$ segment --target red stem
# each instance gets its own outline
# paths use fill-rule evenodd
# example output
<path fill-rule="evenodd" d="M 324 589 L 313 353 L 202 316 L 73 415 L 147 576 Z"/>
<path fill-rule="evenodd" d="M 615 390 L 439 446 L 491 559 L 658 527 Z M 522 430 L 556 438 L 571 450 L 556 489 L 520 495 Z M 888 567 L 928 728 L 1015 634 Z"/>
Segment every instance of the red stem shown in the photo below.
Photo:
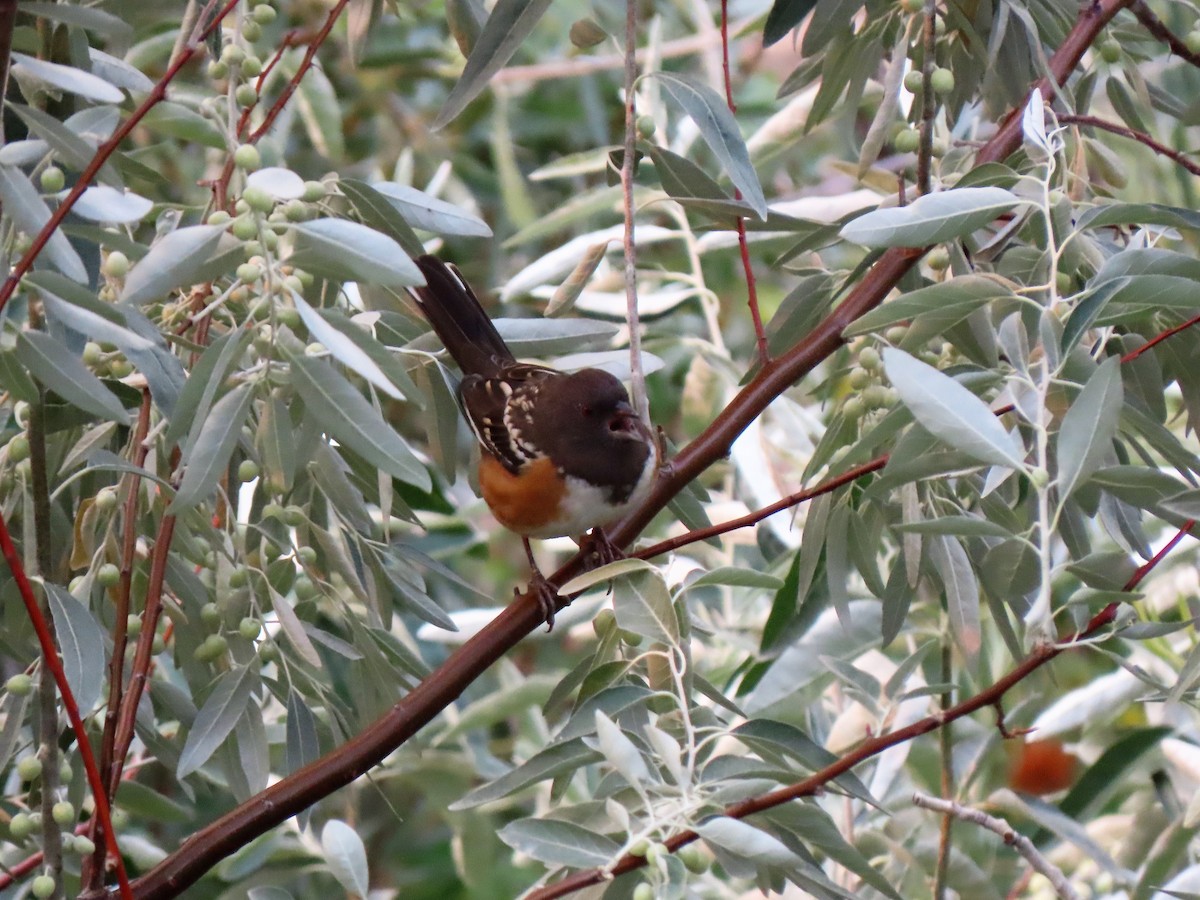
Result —
<path fill-rule="evenodd" d="M 121 895 L 126 900 L 132 900 L 133 894 L 111 823 L 110 807 L 99 770 L 79 708 L 70 688 L 47 622 L 43 616 L 17 549 L 11 537 L 4 517 L 0 514 L 0 550 L 9 566 L 40 644 L 46 668 L 51 672 L 59 691 L 76 739 L 94 799 L 97 817 L 103 823 L 106 845 L 116 865 Z"/>

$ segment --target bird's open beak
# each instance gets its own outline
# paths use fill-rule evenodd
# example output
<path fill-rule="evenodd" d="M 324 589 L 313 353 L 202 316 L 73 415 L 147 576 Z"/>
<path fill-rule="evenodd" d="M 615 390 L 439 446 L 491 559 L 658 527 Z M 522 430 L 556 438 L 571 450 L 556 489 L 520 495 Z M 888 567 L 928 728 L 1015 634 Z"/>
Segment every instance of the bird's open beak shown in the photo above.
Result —
<path fill-rule="evenodd" d="M 641 418 L 628 402 L 623 401 L 617 404 L 613 415 L 609 421 L 610 432 L 619 433 L 624 433 L 636 436 L 647 436 L 649 432 L 647 427 Z"/>

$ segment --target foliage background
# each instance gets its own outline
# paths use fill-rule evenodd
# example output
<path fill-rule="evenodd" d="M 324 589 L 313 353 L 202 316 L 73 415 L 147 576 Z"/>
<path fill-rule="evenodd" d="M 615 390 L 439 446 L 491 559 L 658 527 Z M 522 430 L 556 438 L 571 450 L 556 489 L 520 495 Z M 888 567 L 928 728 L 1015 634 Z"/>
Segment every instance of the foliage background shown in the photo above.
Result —
<path fill-rule="evenodd" d="M 114 3 L 36 3 L 0 8 L 13 53 L 0 163 L 0 240 L 13 275 L 1 287 L 0 385 L 5 391 L 0 503 L 18 577 L 4 580 L 0 650 L 14 679 L 0 701 L 6 895 L 19 896 L 46 865 L 68 896 L 99 887 L 97 833 L 88 774 L 115 786 L 114 823 L 136 896 L 303 898 L 336 892 L 412 897 L 558 896 L 611 865 L 630 874 L 582 890 L 592 896 L 736 896 L 771 889 L 802 897 L 1049 896 L 1050 883 L 994 835 L 912 804 L 918 790 L 1004 817 L 1081 890 L 1126 898 L 1197 889 L 1194 610 L 1195 418 L 1200 412 L 1194 243 L 1195 10 L 1187 4 L 1017 2 L 638 3 L 639 80 L 631 119 L 624 108 L 623 8 L 567 1 L 526 3 Z M 661 551 L 573 583 L 585 592 L 543 637 L 530 602 L 493 615 L 527 575 L 517 539 L 497 529 L 469 485 L 470 444 L 452 398 L 453 376 L 404 295 L 415 253 L 434 248 L 489 294 L 518 355 L 627 370 L 620 171 L 635 128 L 638 293 L 650 415 L 679 454 L 650 503 L 616 534 Z M 88 772 L 66 708 L 41 670 L 35 626 L 49 624 L 101 770 Z M 563 581 L 583 568 L 568 540 L 538 548 Z M 702 542 L 696 530 L 773 505 L 785 511 Z M 83 173 L 93 188 L 61 225 L 48 219 Z M 1048 72 L 1066 84 L 1042 107 L 1026 91 Z M 763 358 L 747 297 L 752 290 L 765 325 Z M 725 108 L 724 46 L 736 113 Z"/>

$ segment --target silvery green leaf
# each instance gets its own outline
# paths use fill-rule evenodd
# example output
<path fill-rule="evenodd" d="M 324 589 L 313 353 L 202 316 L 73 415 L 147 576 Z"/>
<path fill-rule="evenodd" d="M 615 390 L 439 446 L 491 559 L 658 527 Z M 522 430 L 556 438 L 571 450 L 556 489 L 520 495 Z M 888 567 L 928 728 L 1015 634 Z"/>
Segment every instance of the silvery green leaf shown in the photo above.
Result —
<path fill-rule="evenodd" d="M 350 337 L 333 327 L 314 310 L 300 294 L 292 291 L 292 300 L 313 339 L 328 349 L 332 355 L 351 370 L 364 378 L 377 388 L 395 399 L 403 399 L 403 395 L 374 361 L 352 341 Z"/>
<path fill-rule="evenodd" d="M 93 73 L 109 83 L 132 92 L 147 93 L 153 89 L 155 83 L 138 69 L 121 59 L 89 46 L 88 50 Z M 59 10 L 66 8 L 63 4 L 43 4 L 53 6 Z M 86 7 L 89 12 L 98 11 L 95 7 Z M 73 10 L 83 10 L 85 7 L 73 6 Z"/>
<path fill-rule="evenodd" d="M 293 225 L 295 236 L 294 249 L 289 262 L 308 271 L 334 279 L 368 282 L 387 287 L 411 286 L 424 284 L 424 278 L 415 264 L 393 238 L 359 223 L 333 218 L 325 218 Z"/>
<path fill-rule="evenodd" d="M 143 258 L 134 265 L 126 277 L 121 301 L 136 305 L 160 299 L 174 289 L 194 283 L 218 247 L 227 226 L 221 225 L 198 225 L 175 229 L 155 242 Z"/>
<path fill-rule="evenodd" d="M 873 248 L 905 247 L 923 247 L 961 237 L 986 225 L 1021 202 L 1013 193 L 998 187 L 968 187 L 924 195 L 908 206 L 879 209 L 854 219 L 841 229 L 840 234 L 845 240 Z"/>
<path fill-rule="evenodd" d="M 125 99 L 121 91 L 101 78 L 74 67 L 37 59 L 21 53 L 12 53 L 11 73 L 19 79 L 27 77 L 46 84 L 54 88 L 78 95 L 86 99 L 101 103 L 120 103 Z"/>
<path fill-rule="evenodd" d="M 978 584 L 966 552 L 958 541 L 950 537 L 936 534 L 928 543 L 930 556 L 945 589 L 951 628 L 961 648 L 969 659 L 974 660 L 981 648 L 981 629 L 979 613 L 979 593 Z"/>
<path fill-rule="evenodd" d="M 1004 429 L 996 417 L 981 400 L 951 377 L 895 348 L 886 348 L 883 352 L 885 372 L 904 403 L 923 427 L 948 445 L 986 463 L 1022 470 L 1024 450 L 1017 438 Z"/>
<path fill-rule="evenodd" d="M 90 611 L 78 599 L 58 585 L 47 582 L 45 588 L 55 628 L 55 633 L 67 681 L 81 714 L 87 718 L 98 698 L 105 678 L 105 635 Z"/>
<path fill-rule="evenodd" d="M 251 701 L 251 694 L 258 680 L 253 666 L 238 666 L 220 676 L 214 689 L 200 709 L 190 730 L 179 759 L 176 774 L 180 779 L 199 769 L 212 755 L 234 728 L 238 720 Z"/>
<path fill-rule="evenodd" d="M 1123 404 L 1123 388 L 1119 357 L 1109 357 L 1097 368 L 1064 416 L 1057 438 L 1058 484 L 1060 502 L 1064 500 L 1094 472 L 1111 450 L 1112 440 L 1116 433 Z"/>
<path fill-rule="evenodd" d="M 677 613 L 661 574 L 657 569 L 652 568 L 634 572 L 613 581 L 613 604 L 618 624 L 621 628 L 643 635 L 653 641 L 658 641 L 672 645 L 677 644 L 680 636 L 680 625 Z"/>
<path fill-rule="evenodd" d="M 207 498 L 216 487 L 218 481 L 228 464 L 253 400 L 253 385 L 244 382 L 233 388 L 213 406 L 203 425 L 184 452 L 185 471 L 176 495 L 169 508 L 171 514 L 179 514 Z"/>
<path fill-rule="evenodd" d="M 28 177 L 14 166 L 4 165 L 0 167 L 0 202 L 6 215 L 10 217 L 19 229 L 31 237 L 37 235 L 51 218 L 51 212 Z M 46 244 L 44 251 L 54 267 L 76 282 L 85 283 L 88 279 L 87 271 L 80 257 L 61 230 L 55 230 Z"/>
<path fill-rule="evenodd" d="M 594 719 L 599 749 L 609 763 L 629 784 L 643 784 L 652 781 L 649 770 L 638 748 L 604 712 L 598 709 L 594 713 Z"/>
<path fill-rule="evenodd" d="M 119 189 L 105 185 L 87 187 L 74 204 L 72 211 L 79 216 L 98 222 L 117 224 L 130 224 L 141 221 L 153 209 L 153 202 L 131 191 Z M 67 196 L 65 191 L 60 197 Z"/>
<path fill-rule="evenodd" d="M 694 826 L 696 831 L 708 843 L 750 860 L 759 865 L 775 865 L 790 868 L 799 862 L 799 858 L 777 838 L 745 822 L 725 816 L 715 816 Z"/>
<path fill-rule="evenodd" d="M 368 186 L 387 199 L 412 227 L 439 234 L 484 237 L 492 237 L 492 232 L 486 222 L 456 205 L 432 196 L 415 188 L 393 182 L 374 182 Z"/>
<path fill-rule="evenodd" d="M 77 356 L 47 333 L 27 330 L 18 336 L 16 352 L 19 360 L 38 381 L 73 405 L 92 414 L 124 424 L 129 424 L 129 415 L 121 400 L 100 381 Z"/>
<path fill-rule="evenodd" d="M 762 221 L 767 218 L 768 208 L 761 184 L 740 131 L 737 120 L 722 97 L 709 86 L 684 76 L 657 70 L 651 75 L 661 83 L 697 125 L 708 147 L 721 163 L 733 184 L 741 191 L 743 198 Z"/>
<path fill-rule="evenodd" d="M 246 186 L 263 190 L 272 197 L 278 200 L 288 200 L 302 197 L 305 191 L 304 180 L 294 172 L 286 168 L 280 167 L 266 167 L 248 174 L 246 181 Z"/>
<path fill-rule="evenodd" d="M 497 778 L 474 789 L 449 806 L 450 811 L 459 811 L 472 808 L 507 796 L 536 782 L 554 777 L 565 772 L 573 772 L 600 759 L 598 752 L 586 746 L 581 738 L 574 738 L 566 741 L 561 740 L 536 753 L 527 760 Z"/>
<path fill-rule="evenodd" d="M 365 847 L 357 832 L 349 825 L 339 819 L 329 819 L 321 830 L 321 845 L 331 872 L 348 893 L 365 899 L 369 892 L 369 880 L 368 865 Z"/>
<path fill-rule="evenodd" d="M 543 820 L 527 818 L 512 821 L 499 830 L 498 835 L 502 841 L 517 850 L 546 864 L 582 868 L 603 866 L 618 856 L 621 846 L 616 841 L 567 820 Z"/>

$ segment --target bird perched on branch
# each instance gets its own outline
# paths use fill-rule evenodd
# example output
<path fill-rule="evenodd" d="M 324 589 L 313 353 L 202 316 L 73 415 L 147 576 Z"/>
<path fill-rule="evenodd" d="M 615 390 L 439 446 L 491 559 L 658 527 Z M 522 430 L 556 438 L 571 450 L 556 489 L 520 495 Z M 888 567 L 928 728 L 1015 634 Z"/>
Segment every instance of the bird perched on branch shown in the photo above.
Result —
<path fill-rule="evenodd" d="M 427 284 L 409 291 L 463 374 L 458 390 L 459 405 L 480 446 L 478 481 L 485 502 L 501 525 L 520 535 L 532 570 L 530 589 L 540 604 L 550 629 L 560 597 L 536 565 L 528 538 L 570 536 L 605 553 L 614 550 L 603 535 L 603 527 L 617 520 L 647 494 L 659 462 L 658 444 L 650 429 L 632 407 L 625 388 L 613 374 L 591 367 L 570 373 L 543 366 L 518 362 L 458 270 L 432 255 L 416 258 Z"/>

